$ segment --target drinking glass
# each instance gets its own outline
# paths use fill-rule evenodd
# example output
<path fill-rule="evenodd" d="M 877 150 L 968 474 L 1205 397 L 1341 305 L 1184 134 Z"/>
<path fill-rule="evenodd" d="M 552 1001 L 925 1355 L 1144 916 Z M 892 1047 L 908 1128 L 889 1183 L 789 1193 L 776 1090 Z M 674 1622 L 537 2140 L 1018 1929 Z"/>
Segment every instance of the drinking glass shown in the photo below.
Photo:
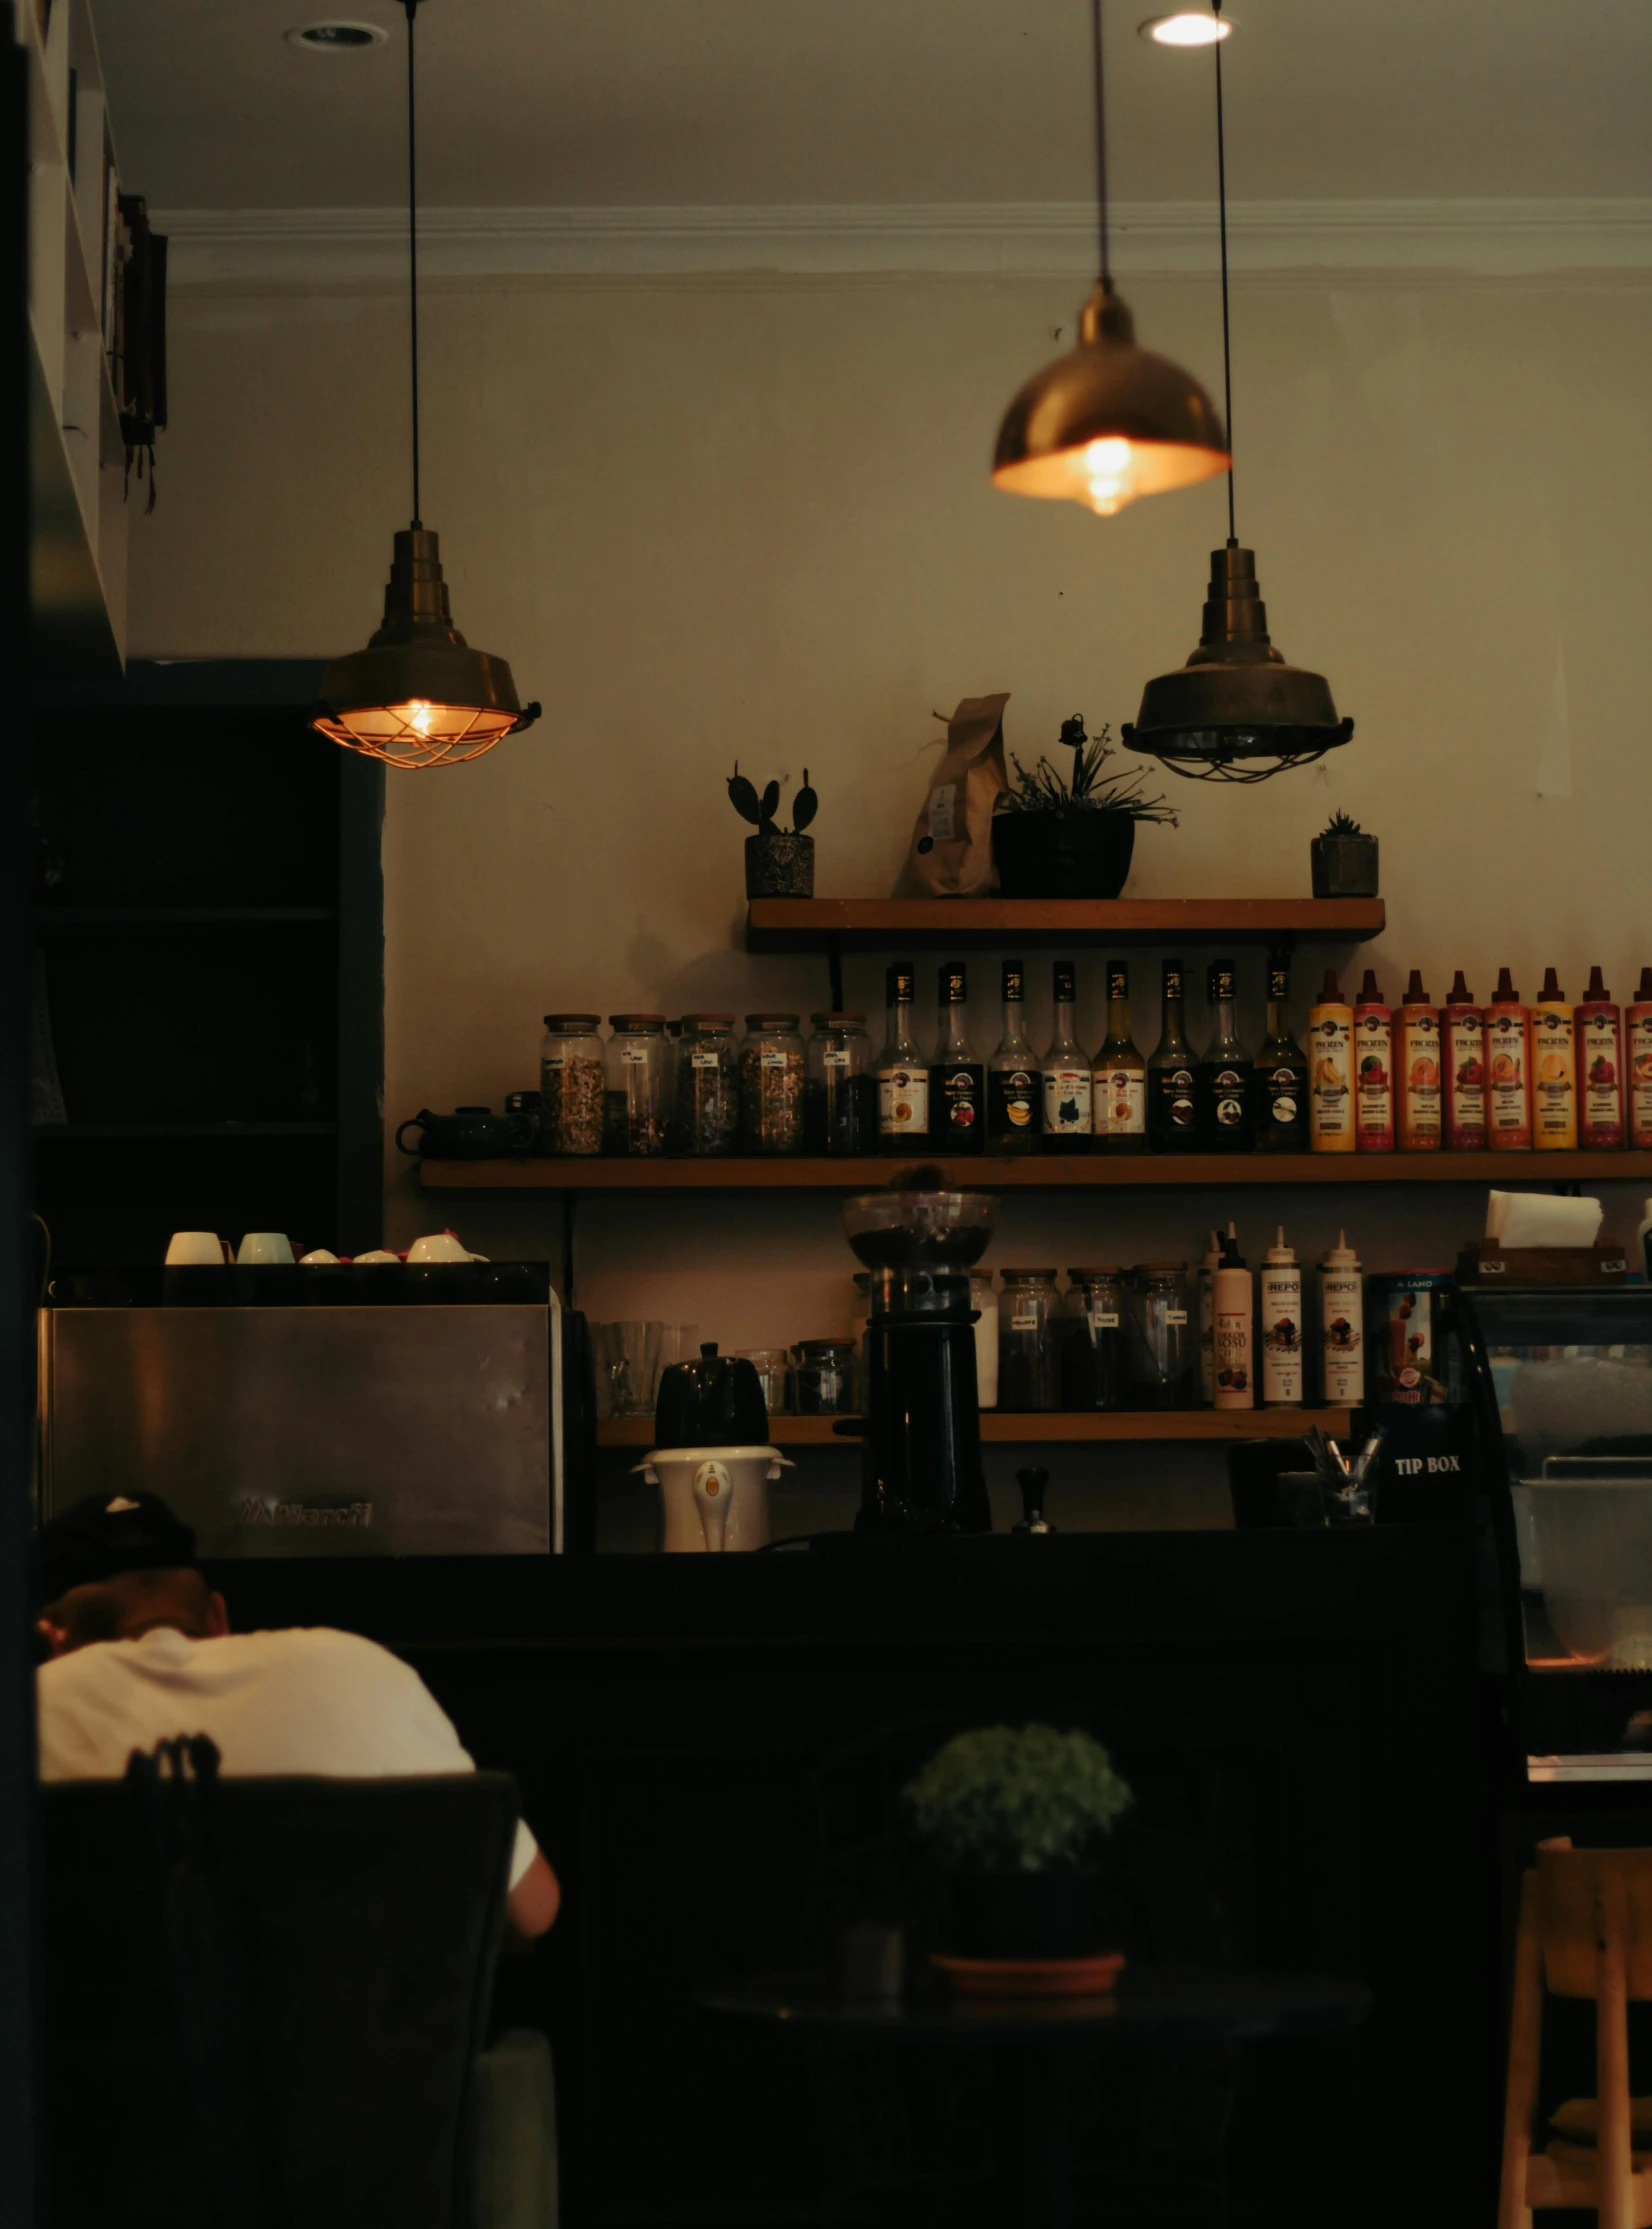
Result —
<path fill-rule="evenodd" d="M 663 1360 L 666 1326 L 659 1322 L 621 1322 L 592 1325 L 598 1415 L 611 1418 L 653 1416 Z"/>

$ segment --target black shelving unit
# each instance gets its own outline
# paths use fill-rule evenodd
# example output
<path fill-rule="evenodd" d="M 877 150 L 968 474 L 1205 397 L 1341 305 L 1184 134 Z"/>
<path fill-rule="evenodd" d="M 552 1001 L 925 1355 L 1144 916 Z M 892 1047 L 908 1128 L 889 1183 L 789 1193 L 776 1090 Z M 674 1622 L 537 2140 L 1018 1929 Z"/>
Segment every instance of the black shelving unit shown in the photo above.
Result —
<path fill-rule="evenodd" d="M 382 769 L 314 735 L 305 720 L 322 668 L 302 661 L 133 664 L 121 685 L 59 690 L 38 715 L 33 808 L 36 1042 L 33 1078 L 38 1199 L 60 1262 L 88 1268 L 153 1264 L 173 1228 L 283 1229 L 305 1244 L 353 1253 L 378 1244 L 382 1228 Z"/>

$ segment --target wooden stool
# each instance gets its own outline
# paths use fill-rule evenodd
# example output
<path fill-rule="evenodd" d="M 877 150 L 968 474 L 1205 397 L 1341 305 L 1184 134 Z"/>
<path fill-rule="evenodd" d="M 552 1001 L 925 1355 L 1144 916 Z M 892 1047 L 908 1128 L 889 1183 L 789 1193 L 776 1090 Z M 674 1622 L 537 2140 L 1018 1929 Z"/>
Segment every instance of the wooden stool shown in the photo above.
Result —
<path fill-rule="evenodd" d="M 1601 2229 L 1652 2229 L 1652 2148 L 1636 2150 L 1636 2139 L 1652 2139 L 1652 2099 L 1631 2099 L 1629 2092 L 1627 2003 L 1652 2000 L 1652 1849 L 1574 1850 L 1566 1838 L 1539 1844 L 1537 1866 L 1523 1875 L 1508 2063 L 1499 2229 L 1531 2229 L 1533 2209 L 1567 2208 L 1595 2210 Z M 1594 2000 L 1596 2007 L 1596 2098 L 1568 2100 L 1551 2118 L 1552 2140 L 1539 2152 L 1532 2149 L 1539 2076 L 1544 1989 L 1554 1996 Z"/>

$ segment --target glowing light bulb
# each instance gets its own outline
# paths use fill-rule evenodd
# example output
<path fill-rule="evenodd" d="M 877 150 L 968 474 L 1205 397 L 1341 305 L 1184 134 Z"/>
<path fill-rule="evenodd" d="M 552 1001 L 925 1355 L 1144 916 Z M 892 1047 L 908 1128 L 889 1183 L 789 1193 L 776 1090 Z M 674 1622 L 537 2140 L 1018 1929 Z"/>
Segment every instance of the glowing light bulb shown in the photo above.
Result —
<path fill-rule="evenodd" d="M 408 705 L 406 716 L 408 724 L 422 737 L 428 737 L 434 724 L 435 710 L 433 705 L 423 700 L 414 700 Z"/>
<path fill-rule="evenodd" d="M 1123 437 L 1110 437 L 1093 441 L 1084 448 L 1081 462 L 1090 505 L 1100 515 L 1111 516 L 1135 498 L 1134 465 L 1131 443 Z"/>
<path fill-rule="evenodd" d="M 1212 45 L 1229 36 L 1233 27 L 1230 21 L 1213 13 L 1183 11 L 1147 20 L 1138 27 L 1140 35 L 1164 46 L 1188 48 Z"/>

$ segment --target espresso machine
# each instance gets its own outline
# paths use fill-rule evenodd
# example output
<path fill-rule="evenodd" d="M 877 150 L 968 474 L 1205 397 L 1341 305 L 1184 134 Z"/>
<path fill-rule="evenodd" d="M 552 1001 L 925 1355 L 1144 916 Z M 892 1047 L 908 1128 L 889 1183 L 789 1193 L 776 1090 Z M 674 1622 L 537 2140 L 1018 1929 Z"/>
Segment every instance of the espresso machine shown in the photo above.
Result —
<path fill-rule="evenodd" d="M 843 1226 L 850 1245 L 869 1275 L 870 1312 L 863 1353 L 863 1484 L 857 1531 L 905 1534 L 990 1532 L 991 1516 L 982 1465 L 970 1269 L 985 1251 L 993 1229 L 996 1201 L 986 1194 L 910 1189 L 861 1196 L 844 1203 Z"/>

